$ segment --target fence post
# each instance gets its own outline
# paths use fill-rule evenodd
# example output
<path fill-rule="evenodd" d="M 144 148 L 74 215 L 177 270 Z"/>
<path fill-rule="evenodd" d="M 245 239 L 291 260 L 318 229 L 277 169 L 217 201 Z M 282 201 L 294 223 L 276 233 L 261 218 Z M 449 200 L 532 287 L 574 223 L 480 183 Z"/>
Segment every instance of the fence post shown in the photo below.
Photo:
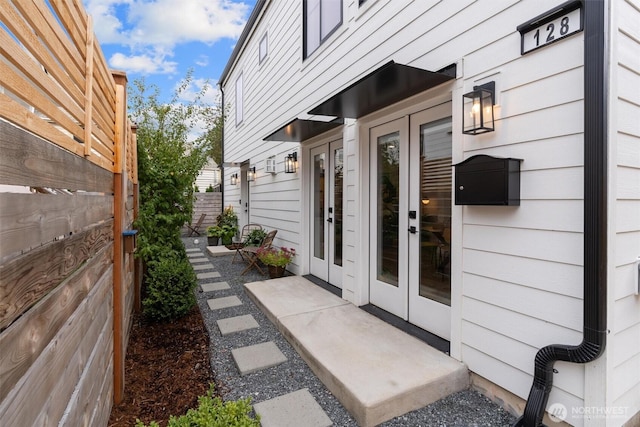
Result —
<path fill-rule="evenodd" d="M 126 214 L 126 194 L 124 174 L 124 157 L 126 153 L 126 125 L 127 121 L 126 100 L 126 85 L 127 81 L 126 74 L 122 72 L 112 72 L 116 85 L 116 102 L 114 164 L 114 231 L 113 280 L 113 342 L 114 396 L 114 403 L 119 404 L 124 398 L 124 350 L 125 346 L 124 339 L 125 335 L 124 326 L 124 303 L 123 292 L 124 274 L 123 227 Z"/>
<path fill-rule="evenodd" d="M 93 64 L 94 60 L 94 36 L 92 19 L 89 14 L 87 22 L 86 37 L 87 37 L 86 44 L 85 80 L 85 106 L 84 129 L 84 156 L 88 158 L 91 154 L 92 141 L 93 101 L 93 74 L 94 68 Z"/>

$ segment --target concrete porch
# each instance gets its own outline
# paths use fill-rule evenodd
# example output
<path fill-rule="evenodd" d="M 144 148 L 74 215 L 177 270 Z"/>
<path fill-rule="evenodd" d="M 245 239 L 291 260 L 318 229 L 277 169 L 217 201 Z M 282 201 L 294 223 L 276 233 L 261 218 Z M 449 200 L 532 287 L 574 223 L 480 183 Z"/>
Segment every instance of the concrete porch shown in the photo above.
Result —
<path fill-rule="evenodd" d="M 392 418 L 422 407 L 460 390 L 466 389 L 469 384 L 469 372 L 463 364 L 409 335 L 299 276 L 281 278 L 244 284 L 248 295 L 287 339 L 318 377 L 354 417 L 361 426 L 374 426 Z"/>

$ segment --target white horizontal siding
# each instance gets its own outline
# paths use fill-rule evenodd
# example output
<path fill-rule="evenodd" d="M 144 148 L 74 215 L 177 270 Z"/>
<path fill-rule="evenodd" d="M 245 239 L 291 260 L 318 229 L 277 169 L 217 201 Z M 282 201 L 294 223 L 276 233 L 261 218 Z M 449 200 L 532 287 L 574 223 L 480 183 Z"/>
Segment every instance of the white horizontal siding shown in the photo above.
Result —
<path fill-rule="evenodd" d="M 614 187 L 611 212 L 614 223 L 610 245 L 610 261 L 614 270 L 611 283 L 613 300 L 609 307 L 614 312 L 609 315 L 611 335 L 609 342 L 610 347 L 612 392 L 610 397 L 613 406 L 625 409 L 628 419 L 640 410 L 640 299 L 636 294 L 637 270 L 633 261 L 640 255 L 640 1 L 616 0 L 613 12 L 614 43 L 612 76 L 613 102 L 611 116 L 613 142 L 612 182 Z"/>
<path fill-rule="evenodd" d="M 464 56 L 464 90 L 470 90 L 474 85 L 494 80 L 497 92 L 496 131 L 488 134 L 463 138 L 463 159 L 479 153 L 505 157 L 521 158 L 521 202 L 519 207 L 464 206 L 462 210 L 462 319 L 463 361 L 474 371 L 526 399 L 532 380 L 535 355 L 539 348 L 555 343 L 578 344 L 581 340 L 583 317 L 583 236 L 583 48 L 582 33 L 528 55 L 520 56 L 520 35 L 513 29 L 524 21 L 521 7 L 528 8 L 529 18 L 549 9 L 550 4 L 524 2 L 512 6 L 488 26 L 499 23 L 512 30 L 500 38 L 500 30 L 490 31 L 496 40 Z M 585 394 L 584 366 L 557 363 L 550 403 L 561 403 L 568 407 L 582 407 Z M 483 307 L 482 317 L 467 314 L 471 301 Z M 485 330 L 479 340 L 480 331 L 464 325 L 471 321 Z M 518 322 L 512 327 L 502 326 L 509 321 Z M 500 367 L 485 372 L 488 366 Z M 513 384 L 513 378 L 519 378 L 518 384 Z"/>
<path fill-rule="evenodd" d="M 495 80 L 497 89 L 496 132 L 476 137 L 453 138 L 462 145 L 453 149 L 465 158 L 478 153 L 522 159 L 521 207 L 463 207 L 461 249 L 462 283 L 460 343 L 462 359 L 472 370 L 524 398 L 528 394 L 535 350 L 552 342 L 579 343 L 582 325 L 583 129 L 583 32 L 522 57 L 516 26 L 560 4 L 562 0 L 493 1 L 413 1 L 377 0 L 359 9 L 357 2 L 345 0 L 344 24 L 309 59 L 302 61 L 302 2 L 272 1 L 225 85 L 225 98 L 231 108 L 231 121 L 225 129 L 225 161 L 251 160 L 258 170 L 257 182 L 250 184 L 251 220 L 279 230 L 277 243 L 301 248 L 301 204 L 309 202 L 299 185 L 305 163 L 299 155 L 300 171 L 294 175 L 264 175 L 264 159 L 275 154 L 278 162 L 287 153 L 300 148 L 298 144 L 263 142 L 262 138 L 392 58 L 401 63 L 432 70 L 457 62 L 463 78 L 453 91 L 456 97 L 480 82 Z M 636 92 L 622 94 L 612 126 L 618 127 L 616 198 L 624 201 L 614 215 L 618 234 L 615 244 L 616 278 L 627 280 L 630 274 L 628 258 L 640 231 L 637 224 L 640 159 L 638 97 Z M 368 215 L 360 207 L 360 180 L 367 167 L 358 163 L 368 135 L 353 136 L 357 125 L 345 126 L 345 244 L 344 289 L 353 292 L 366 292 L 363 263 L 369 263 L 362 251 L 361 225 Z M 615 0 L 622 11 L 618 53 L 620 85 L 633 86 L 639 75 L 637 9 L 623 0 Z M 584 393 L 582 368 L 563 368 L 549 401 L 580 407 Z M 233 120 L 235 78 L 242 71 L 245 91 L 243 125 L 236 127 Z M 229 175 L 235 171 L 227 169 L 225 179 L 225 204 L 236 203 L 240 195 L 239 187 L 229 187 Z M 258 66 L 258 42 L 264 31 L 269 31 L 269 57 Z M 614 285 L 619 304 L 628 304 L 629 286 L 626 282 Z M 625 317 L 628 331 L 636 320 Z M 634 357 L 631 349 L 624 352 Z"/>

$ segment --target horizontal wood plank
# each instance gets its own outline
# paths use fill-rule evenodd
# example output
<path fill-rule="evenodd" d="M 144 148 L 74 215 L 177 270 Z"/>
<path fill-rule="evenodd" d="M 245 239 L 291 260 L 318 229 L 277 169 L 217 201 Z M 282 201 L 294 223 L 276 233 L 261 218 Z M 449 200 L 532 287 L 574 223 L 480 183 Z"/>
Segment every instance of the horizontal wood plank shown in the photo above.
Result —
<path fill-rule="evenodd" d="M 63 371 L 59 371 L 57 382 L 52 388 L 46 404 L 45 419 L 54 420 L 62 420 L 68 407 L 74 400 L 77 388 L 83 385 L 88 385 L 82 389 L 86 392 L 91 394 L 91 386 L 98 382 L 103 374 L 94 371 L 96 364 L 106 366 L 104 360 L 112 355 L 106 352 L 112 339 L 112 324 L 107 320 L 113 315 L 108 307 L 99 306 L 94 313 L 88 313 L 81 309 L 76 314 L 81 322 L 87 322 L 89 326 L 82 335 L 76 334 L 77 342 L 71 344 L 76 350 Z M 75 328 L 83 328 L 76 323 Z M 80 398 L 87 398 L 86 394 Z"/>
<path fill-rule="evenodd" d="M 69 153 L 19 128 L 4 122 L 0 121 L 0 168 L 0 183 L 14 185 L 37 186 L 96 192 L 113 193 L 113 180 L 112 175 L 109 171 L 95 165 L 81 157 Z"/>
<path fill-rule="evenodd" d="M 96 255 L 113 240 L 113 220 L 102 224 L 62 240 L 51 243 L 31 251 L 26 254 L 0 265 L 0 330 L 5 328 L 58 285 L 85 262 Z"/>
<path fill-rule="evenodd" d="M 0 75 L 3 75 L 3 84 L 7 89 L 24 102 L 30 105 L 45 116 L 58 124 L 81 141 L 84 137 L 83 130 L 79 122 L 71 119 L 60 106 L 52 103 L 49 97 L 47 97 L 27 80 L 17 73 L 6 63 L 0 61 Z"/>
<path fill-rule="evenodd" d="M 12 193 L 0 193 L 0 206 L 4 206 L 0 213 L 0 239 L 3 243 L 0 247 L 0 260 L 11 254 L 15 255 L 54 240 L 59 237 L 77 233 L 90 226 L 113 218 L 113 195 L 90 195 L 83 193 L 78 193 L 71 195 L 22 194 Z"/>
<path fill-rule="evenodd" d="M 50 53 L 55 61 L 55 65 L 59 73 L 66 74 L 59 82 L 65 86 L 69 83 L 68 77 L 72 78 L 72 85 L 79 90 L 79 95 L 84 84 L 84 68 L 81 57 L 66 35 L 64 35 L 49 8 L 44 4 L 22 1 L 13 3 L 28 23 L 31 28 L 35 29 L 38 36 L 38 40 L 44 50 Z"/>
<path fill-rule="evenodd" d="M 28 129 L 35 134 L 75 154 L 80 155 L 84 152 L 84 147 L 78 143 L 69 135 L 62 131 L 59 127 L 44 120 L 39 116 L 32 112 L 22 104 L 5 94 L 0 93 L 0 118 L 3 118 L 25 129 Z"/>
<path fill-rule="evenodd" d="M 85 298 L 111 265 L 112 245 L 105 249 L 93 259 L 74 274 L 44 299 L 8 328 L 0 334 L 0 346 L 4 349 L 0 354 L 0 401 L 5 398 L 9 391 L 27 371 Z"/>
<path fill-rule="evenodd" d="M 39 425 L 35 422 L 42 413 L 33 409 L 41 407 L 44 413 L 60 378 L 76 383 L 80 375 L 79 370 L 83 368 L 87 358 L 78 358 L 79 347 L 83 346 L 82 350 L 88 356 L 91 346 L 86 346 L 82 339 L 86 336 L 96 336 L 106 323 L 110 323 L 112 300 L 112 288 L 113 272 L 110 268 L 98 281 L 85 300 L 71 316 L 67 322 L 29 369 L 27 376 L 13 387 L 5 399 L 0 401 L 0 418 L 8 425 Z M 67 401 L 72 396 L 66 396 Z M 57 419 L 53 424 L 57 426 Z"/>
<path fill-rule="evenodd" d="M 99 419 L 91 420 L 92 413 L 87 413 L 86 408 L 91 408 L 95 406 L 97 402 L 107 398 L 108 392 L 103 392 L 104 381 L 109 379 L 109 366 L 112 360 L 112 330 L 111 321 L 105 322 L 93 349 L 86 367 L 72 396 L 65 409 L 59 425 L 71 426 L 98 425 L 107 425 L 108 421 L 108 416 L 104 419 Z"/>

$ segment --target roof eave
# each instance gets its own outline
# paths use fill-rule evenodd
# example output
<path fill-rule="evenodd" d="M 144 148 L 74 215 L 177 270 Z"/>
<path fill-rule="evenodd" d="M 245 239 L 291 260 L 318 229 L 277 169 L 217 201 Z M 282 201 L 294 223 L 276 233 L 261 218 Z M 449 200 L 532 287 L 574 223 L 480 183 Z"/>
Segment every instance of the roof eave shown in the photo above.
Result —
<path fill-rule="evenodd" d="M 226 79 L 230 73 L 237 59 L 240 54 L 247 39 L 252 32 L 253 28 L 268 0 L 258 0 L 243 30 L 225 67 L 222 72 L 218 81 L 218 84 L 222 87 Z"/>

